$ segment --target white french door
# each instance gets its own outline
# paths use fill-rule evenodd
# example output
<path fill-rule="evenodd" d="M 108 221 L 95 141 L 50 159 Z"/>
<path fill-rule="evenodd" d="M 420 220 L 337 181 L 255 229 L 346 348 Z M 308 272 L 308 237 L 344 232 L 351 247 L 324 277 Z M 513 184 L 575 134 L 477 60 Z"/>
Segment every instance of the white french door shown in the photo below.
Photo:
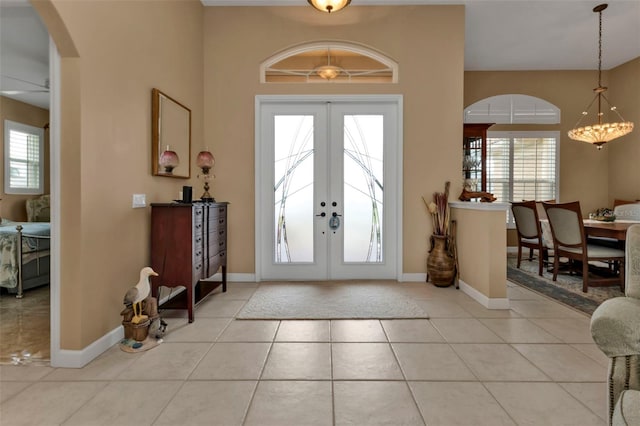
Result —
<path fill-rule="evenodd" d="M 401 105 L 399 96 L 379 97 L 320 98 L 316 97 L 286 98 L 265 96 L 256 98 L 256 271 L 259 279 L 312 280 L 372 278 L 397 278 L 399 235 L 401 228 L 398 211 L 400 189 L 399 165 L 401 144 L 399 126 Z"/>

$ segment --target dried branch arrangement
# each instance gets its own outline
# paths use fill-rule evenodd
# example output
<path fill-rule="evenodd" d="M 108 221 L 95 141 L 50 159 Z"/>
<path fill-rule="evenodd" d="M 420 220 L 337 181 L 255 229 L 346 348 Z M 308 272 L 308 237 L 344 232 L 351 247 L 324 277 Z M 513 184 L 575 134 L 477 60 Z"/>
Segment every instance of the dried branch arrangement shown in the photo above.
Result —
<path fill-rule="evenodd" d="M 449 233 L 450 213 L 448 203 L 450 182 L 445 183 L 445 192 L 435 192 L 433 195 L 433 201 L 428 203 L 424 196 L 422 198 L 432 218 L 433 228 L 433 234 L 438 235 L 447 236 Z"/>

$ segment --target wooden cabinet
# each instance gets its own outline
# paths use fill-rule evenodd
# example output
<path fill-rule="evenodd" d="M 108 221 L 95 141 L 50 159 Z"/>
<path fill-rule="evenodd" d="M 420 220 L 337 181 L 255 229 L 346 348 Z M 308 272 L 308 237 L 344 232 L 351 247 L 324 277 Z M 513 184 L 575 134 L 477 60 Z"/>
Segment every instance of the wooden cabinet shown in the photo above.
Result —
<path fill-rule="evenodd" d="M 486 191 L 486 138 L 487 130 L 493 123 L 477 123 L 472 124 L 464 124 L 463 139 L 463 164 L 462 168 L 464 183 L 464 187 L 471 191 Z"/>
<path fill-rule="evenodd" d="M 188 309 L 189 322 L 194 322 L 193 309 L 196 304 L 218 286 L 222 284 L 222 291 L 226 292 L 227 267 L 227 213 L 228 203 L 153 203 L 151 215 L 151 267 L 160 275 L 152 278 L 152 295 L 158 298 L 160 286 L 172 288 L 182 286 L 186 287 L 186 297 L 177 297 L 166 302 L 160 307 Z M 222 281 L 213 282 L 208 280 L 221 269 Z"/>

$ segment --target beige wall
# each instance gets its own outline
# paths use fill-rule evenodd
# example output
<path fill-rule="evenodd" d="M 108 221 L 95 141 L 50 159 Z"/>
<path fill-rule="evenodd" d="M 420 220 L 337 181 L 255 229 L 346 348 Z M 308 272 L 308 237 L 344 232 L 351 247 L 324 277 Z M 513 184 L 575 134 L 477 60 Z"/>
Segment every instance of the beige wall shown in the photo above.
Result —
<path fill-rule="evenodd" d="M 137 282 L 140 269 L 149 263 L 149 209 L 131 209 L 132 193 L 147 194 L 147 202 L 166 202 L 176 197 L 182 185 L 196 183 L 193 169 L 191 181 L 151 176 L 151 89 L 155 86 L 192 109 L 192 152 L 203 148 L 203 102 L 202 5 L 198 0 L 150 1 L 100 1 L 96 2 L 52 0 L 33 2 L 61 51 L 62 104 L 61 109 L 61 267 L 61 348 L 66 349 L 82 349 L 120 324 L 123 297 L 127 289 Z"/>
<path fill-rule="evenodd" d="M 16 221 L 26 221 L 27 217 L 26 215 L 25 200 L 37 197 L 32 195 L 4 194 L 4 190 L 4 120 L 6 119 L 36 127 L 43 128 L 45 124 L 49 123 L 49 111 L 44 109 L 2 96 L 0 96 L 0 144 L 2 155 L 2 159 L 0 163 L 0 218 L 4 218 Z M 49 132 L 45 128 L 44 135 L 44 193 L 49 194 Z"/>
<path fill-rule="evenodd" d="M 640 57 L 610 70 L 610 88 L 608 96 L 611 101 L 618 109 L 624 119 L 635 123 L 635 128 L 633 132 L 611 143 L 607 148 L 609 152 L 609 162 L 608 166 L 609 176 L 609 205 L 612 206 L 614 198 L 632 200 L 640 199 L 640 174 L 637 169 L 640 162 Z"/>
<path fill-rule="evenodd" d="M 456 248 L 458 256 L 460 280 L 466 283 L 490 299 L 502 299 L 507 297 L 506 290 L 506 259 L 505 228 L 506 212 L 502 210 L 475 210 L 452 207 L 452 220 L 456 220 L 457 224 L 456 239 Z"/>
<path fill-rule="evenodd" d="M 464 10 L 462 6 L 401 6 L 397 7 L 350 7 L 335 15 L 322 14 L 308 7 L 218 7 L 205 9 L 205 139 L 217 159 L 212 193 L 217 199 L 231 202 L 229 213 L 229 271 L 236 273 L 254 273 L 254 103 L 256 94 L 402 94 L 404 98 L 404 220 L 403 272 L 408 273 L 424 273 L 431 224 L 420 197 L 424 194 L 430 198 L 433 191 L 441 191 L 446 180 L 452 181 L 452 195 L 461 191 L 460 169 L 461 157 L 464 36 Z M 395 59 L 399 67 L 399 84 L 259 84 L 259 64 L 278 51 L 297 44 L 328 39 L 349 41 L 368 45 Z"/>

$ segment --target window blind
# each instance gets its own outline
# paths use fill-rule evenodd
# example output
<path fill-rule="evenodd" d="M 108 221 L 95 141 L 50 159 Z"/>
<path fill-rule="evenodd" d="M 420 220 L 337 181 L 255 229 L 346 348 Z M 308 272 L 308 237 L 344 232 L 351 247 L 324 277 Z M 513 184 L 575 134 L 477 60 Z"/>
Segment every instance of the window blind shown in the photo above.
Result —
<path fill-rule="evenodd" d="M 43 192 L 43 160 L 42 156 L 43 144 L 43 133 L 42 129 L 26 125 L 5 120 L 5 140 L 8 148 L 5 152 L 5 193 L 26 194 L 28 193 L 35 194 Z"/>
<path fill-rule="evenodd" d="M 487 191 L 493 193 L 499 202 L 509 202 L 527 200 L 543 200 L 557 199 L 558 161 L 557 157 L 559 136 L 558 132 L 489 132 L 487 140 Z M 513 219 L 509 213 L 508 223 L 513 224 Z"/>

